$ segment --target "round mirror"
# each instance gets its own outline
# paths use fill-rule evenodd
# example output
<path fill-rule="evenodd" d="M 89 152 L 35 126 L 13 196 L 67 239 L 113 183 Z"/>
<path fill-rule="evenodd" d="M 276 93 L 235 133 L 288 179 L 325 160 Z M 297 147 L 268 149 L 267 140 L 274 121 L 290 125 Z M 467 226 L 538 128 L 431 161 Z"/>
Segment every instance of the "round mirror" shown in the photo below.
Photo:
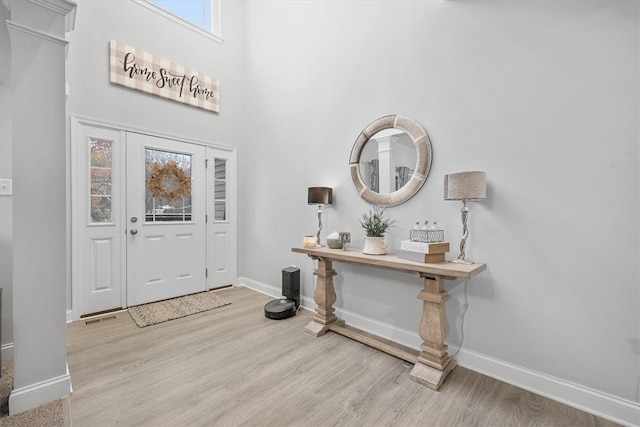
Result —
<path fill-rule="evenodd" d="M 432 157 L 430 140 L 426 132 L 420 124 L 408 118 L 396 115 L 391 115 L 378 119 L 365 128 L 359 136 L 353 146 L 350 158 L 350 171 L 356 189 L 361 197 L 373 204 L 384 206 L 394 206 L 409 200 L 420 189 L 427 177 L 430 170 Z"/>

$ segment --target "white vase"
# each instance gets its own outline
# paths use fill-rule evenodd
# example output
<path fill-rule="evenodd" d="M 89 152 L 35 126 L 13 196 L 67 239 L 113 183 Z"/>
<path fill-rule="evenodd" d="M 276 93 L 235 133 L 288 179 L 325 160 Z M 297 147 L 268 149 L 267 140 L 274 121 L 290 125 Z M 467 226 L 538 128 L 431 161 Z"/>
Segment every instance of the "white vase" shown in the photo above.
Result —
<path fill-rule="evenodd" d="M 386 254 L 386 250 L 388 245 L 384 237 L 365 237 L 364 243 L 363 254 L 376 255 L 382 255 Z"/>

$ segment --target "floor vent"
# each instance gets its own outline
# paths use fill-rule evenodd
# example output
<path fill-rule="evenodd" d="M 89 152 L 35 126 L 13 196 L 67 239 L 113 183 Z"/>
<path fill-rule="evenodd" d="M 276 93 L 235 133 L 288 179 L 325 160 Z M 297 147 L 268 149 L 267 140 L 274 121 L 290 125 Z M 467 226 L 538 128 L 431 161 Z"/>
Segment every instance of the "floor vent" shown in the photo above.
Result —
<path fill-rule="evenodd" d="M 99 323 L 101 323 L 104 321 L 116 319 L 116 317 L 115 315 L 111 315 L 111 316 L 102 317 L 100 318 L 96 318 L 88 320 L 85 321 L 85 325 L 91 325 Z"/>

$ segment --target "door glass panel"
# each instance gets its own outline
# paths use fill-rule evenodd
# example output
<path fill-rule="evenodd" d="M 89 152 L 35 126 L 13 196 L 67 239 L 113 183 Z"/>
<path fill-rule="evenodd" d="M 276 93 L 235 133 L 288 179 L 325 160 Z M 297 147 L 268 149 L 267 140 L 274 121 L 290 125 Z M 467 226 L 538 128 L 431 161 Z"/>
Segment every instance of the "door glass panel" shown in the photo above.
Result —
<path fill-rule="evenodd" d="M 147 222 L 171 221 L 176 222 L 192 221 L 191 202 L 192 198 L 191 185 L 192 163 L 192 156 L 188 154 L 178 153 L 154 149 L 145 148 L 145 216 Z"/>
<path fill-rule="evenodd" d="M 89 138 L 90 150 L 90 217 L 92 223 L 112 222 L 112 149 L 113 151 L 112 141 Z"/>
<path fill-rule="evenodd" d="M 227 221 L 227 164 L 227 159 L 221 159 L 215 158 L 214 163 L 214 221 Z"/>

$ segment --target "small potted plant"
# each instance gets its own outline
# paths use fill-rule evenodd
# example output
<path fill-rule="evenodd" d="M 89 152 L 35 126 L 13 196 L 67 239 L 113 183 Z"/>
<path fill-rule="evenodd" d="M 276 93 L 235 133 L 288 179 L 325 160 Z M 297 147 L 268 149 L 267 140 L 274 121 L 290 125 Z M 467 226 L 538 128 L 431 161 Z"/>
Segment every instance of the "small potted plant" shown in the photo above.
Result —
<path fill-rule="evenodd" d="M 387 243 L 384 237 L 389 228 L 392 227 L 395 221 L 385 217 L 385 209 L 375 205 L 368 213 L 363 214 L 363 217 L 360 223 L 364 230 L 366 235 L 364 243 L 363 254 L 380 255 L 386 254 Z"/>

